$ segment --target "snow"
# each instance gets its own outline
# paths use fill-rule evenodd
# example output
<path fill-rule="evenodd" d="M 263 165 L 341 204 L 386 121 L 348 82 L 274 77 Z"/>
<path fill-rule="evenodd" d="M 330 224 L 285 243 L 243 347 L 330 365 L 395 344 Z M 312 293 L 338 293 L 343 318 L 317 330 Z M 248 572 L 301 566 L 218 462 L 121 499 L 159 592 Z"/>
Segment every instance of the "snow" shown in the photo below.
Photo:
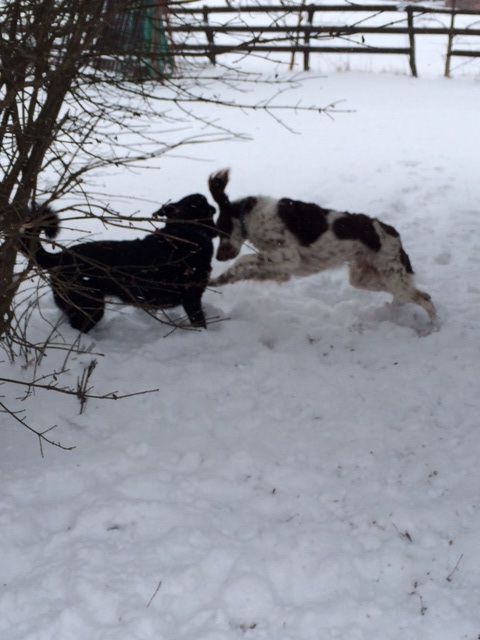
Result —
<path fill-rule="evenodd" d="M 368 212 L 399 228 L 421 287 L 431 294 L 439 310 L 441 327 L 426 335 L 427 318 L 413 305 L 393 310 L 388 296 L 351 289 L 343 269 L 281 284 L 243 282 L 205 293 L 207 316 L 222 319 L 203 331 L 170 331 L 139 310 L 112 306 L 99 327 L 80 342 L 93 353 L 73 354 L 63 381 L 74 385 L 84 366 L 97 357 L 93 391 L 129 393 L 158 388 L 158 392 L 117 400 L 89 400 L 81 416 L 76 399 L 39 391 L 25 403 L 15 400 L 20 390 L 2 387 L 7 400 L 39 428 L 58 424 L 54 438 L 77 448 L 67 453 L 47 446 L 42 460 L 35 437 L 2 415 L 0 523 L 0 638 L 7 640 L 274 640 L 476 640 L 480 632 L 478 568 L 480 564 L 478 325 L 480 307 L 478 214 L 480 129 L 478 79 L 420 79 L 358 72 L 308 78 L 283 100 L 311 104 L 344 100 L 334 118 L 312 113 L 282 115 L 294 134 L 265 114 L 219 109 L 215 115 L 223 125 L 251 135 L 250 141 L 226 141 L 188 150 L 188 156 L 163 158 L 155 170 L 119 170 L 96 178 L 126 211 L 135 201 L 134 209 L 147 214 L 160 202 L 205 189 L 209 172 L 231 166 L 231 197 L 257 193 L 307 199 L 329 207 Z M 59 314 L 48 294 L 32 321 L 32 336 L 44 340 Z M 65 354 L 52 350 L 41 365 L 40 374 L 61 367 Z M 29 379 L 20 362 L 2 371 Z M 74 340 L 77 334 L 62 324 L 64 340 Z M 245 97 L 254 101 L 266 89 L 259 86 Z M 219 274 L 226 266 L 215 262 L 214 271 Z M 119 237 L 119 229 L 102 233 Z"/>

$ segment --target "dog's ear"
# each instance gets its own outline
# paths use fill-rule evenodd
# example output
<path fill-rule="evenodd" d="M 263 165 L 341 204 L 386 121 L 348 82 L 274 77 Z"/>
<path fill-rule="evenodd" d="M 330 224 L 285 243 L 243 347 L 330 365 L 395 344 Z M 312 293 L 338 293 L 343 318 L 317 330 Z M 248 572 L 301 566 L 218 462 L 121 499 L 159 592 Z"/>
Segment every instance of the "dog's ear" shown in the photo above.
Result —
<path fill-rule="evenodd" d="M 177 206 L 173 203 L 169 203 L 164 205 L 159 209 L 152 214 L 152 219 L 165 218 L 169 219 L 174 218 L 178 216 L 178 210 Z"/>

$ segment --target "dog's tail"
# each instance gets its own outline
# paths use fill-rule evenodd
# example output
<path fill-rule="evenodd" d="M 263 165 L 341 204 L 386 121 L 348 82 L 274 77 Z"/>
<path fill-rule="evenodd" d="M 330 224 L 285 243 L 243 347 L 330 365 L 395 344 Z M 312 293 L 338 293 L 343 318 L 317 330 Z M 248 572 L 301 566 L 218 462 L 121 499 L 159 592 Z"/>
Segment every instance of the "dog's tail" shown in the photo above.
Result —
<path fill-rule="evenodd" d="M 229 181 L 229 169 L 224 169 L 210 175 L 209 180 L 209 190 L 214 200 L 218 205 L 220 209 L 220 213 L 225 213 L 229 211 L 231 207 L 230 201 L 225 191 L 225 189 Z"/>
<path fill-rule="evenodd" d="M 28 258 L 38 264 L 42 268 L 49 269 L 57 265 L 58 261 L 57 254 L 53 254 L 46 251 L 42 246 L 39 238 L 41 233 L 45 233 L 46 237 L 52 241 L 59 234 L 60 224 L 58 214 L 46 205 L 39 205 L 34 202 L 30 205 L 26 220 L 20 228 L 19 243 L 19 250 Z"/>

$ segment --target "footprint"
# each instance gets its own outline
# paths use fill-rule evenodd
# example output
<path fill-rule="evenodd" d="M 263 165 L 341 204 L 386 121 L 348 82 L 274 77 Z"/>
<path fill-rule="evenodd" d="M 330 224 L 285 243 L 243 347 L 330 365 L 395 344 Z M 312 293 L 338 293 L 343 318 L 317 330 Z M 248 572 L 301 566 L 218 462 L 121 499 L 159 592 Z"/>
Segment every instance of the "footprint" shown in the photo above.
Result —
<path fill-rule="evenodd" d="M 452 257 L 449 251 L 443 251 L 435 257 L 435 262 L 438 264 L 442 265 L 446 265 L 450 264 Z"/>

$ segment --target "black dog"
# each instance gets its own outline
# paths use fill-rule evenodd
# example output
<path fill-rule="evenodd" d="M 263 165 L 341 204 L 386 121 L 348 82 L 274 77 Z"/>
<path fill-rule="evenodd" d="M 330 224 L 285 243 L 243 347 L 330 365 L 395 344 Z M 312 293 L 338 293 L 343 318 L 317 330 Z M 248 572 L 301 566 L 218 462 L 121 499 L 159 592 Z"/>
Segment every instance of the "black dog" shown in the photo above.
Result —
<path fill-rule="evenodd" d="M 149 309 L 158 309 L 182 305 L 193 326 L 207 327 L 201 303 L 201 299 L 209 279 L 213 252 L 212 238 L 216 236 L 213 215 L 215 211 L 203 195 L 194 194 L 159 209 L 152 217 L 165 217 L 167 222 L 164 228 L 141 239 L 117 241 L 95 241 L 76 244 L 57 253 L 50 253 L 41 246 L 39 236 L 42 230 L 51 240 L 57 235 L 59 228 L 58 216 L 48 207 L 32 205 L 28 222 L 23 226 L 19 249 L 38 266 L 48 271 L 55 302 L 67 316 L 72 327 L 86 333 L 100 321 L 104 314 L 106 296 L 118 297 L 122 302 Z"/>

